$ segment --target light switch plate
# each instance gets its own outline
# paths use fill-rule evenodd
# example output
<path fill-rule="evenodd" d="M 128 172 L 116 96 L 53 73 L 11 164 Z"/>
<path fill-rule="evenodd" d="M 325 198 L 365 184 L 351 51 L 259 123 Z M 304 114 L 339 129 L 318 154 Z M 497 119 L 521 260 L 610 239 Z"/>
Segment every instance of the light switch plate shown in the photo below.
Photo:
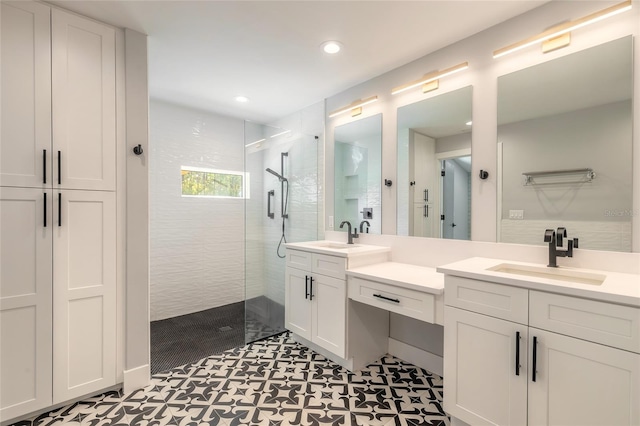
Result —
<path fill-rule="evenodd" d="M 522 210 L 509 210 L 509 219 L 516 220 L 523 220 L 524 218 L 524 211 Z"/>

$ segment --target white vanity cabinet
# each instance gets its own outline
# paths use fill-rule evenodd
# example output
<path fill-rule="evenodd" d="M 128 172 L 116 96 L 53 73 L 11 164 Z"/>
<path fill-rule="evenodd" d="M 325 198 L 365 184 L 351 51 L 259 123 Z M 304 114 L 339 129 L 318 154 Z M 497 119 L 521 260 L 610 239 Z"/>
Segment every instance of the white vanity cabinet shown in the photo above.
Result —
<path fill-rule="evenodd" d="M 333 353 L 341 358 L 345 358 L 346 312 L 346 285 L 345 276 L 346 258 L 302 251 L 288 248 L 286 260 L 287 264 L 285 280 L 285 325 L 287 329 Z"/>
<path fill-rule="evenodd" d="M 479 280 L 447 275 L 445 279 L 445 342 L 444 367 L 445 411 L 464 422 L 475 425 L 639 425 L 640 419 L 640 308 L 515 287 Z"/>
<path fill-rule="evenodd" d="M 0 422 L 6 421 L 116 385 L 116 125 L 115 28 L 35 2 L 2 2 L 1 6 L 1 33 L 0 200 L 0 260 Z"/>

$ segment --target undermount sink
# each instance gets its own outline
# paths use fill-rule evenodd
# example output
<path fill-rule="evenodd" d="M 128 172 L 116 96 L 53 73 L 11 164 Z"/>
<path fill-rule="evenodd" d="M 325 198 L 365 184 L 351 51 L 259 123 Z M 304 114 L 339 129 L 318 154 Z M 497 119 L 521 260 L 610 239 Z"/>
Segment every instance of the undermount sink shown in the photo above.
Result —
<path fill-rule="evenodd" d="M 354 248 L 360 246 L 357 244 L 350 244 L 338 242 L 330 241 L 318 241 L 310 244 L 319 247 L 334 249 L 347 249 Z"/>
<path fill-rule="evenodd" d="M 592 273 L 561 268 L 540 267 L 534 266 L 513 264 L 503 263 L 487 269 L 491 271 L 537 278 L 541 278 L 559 281 L 593 285 L 601 285 L 605 280 L 607 276 Z"/>

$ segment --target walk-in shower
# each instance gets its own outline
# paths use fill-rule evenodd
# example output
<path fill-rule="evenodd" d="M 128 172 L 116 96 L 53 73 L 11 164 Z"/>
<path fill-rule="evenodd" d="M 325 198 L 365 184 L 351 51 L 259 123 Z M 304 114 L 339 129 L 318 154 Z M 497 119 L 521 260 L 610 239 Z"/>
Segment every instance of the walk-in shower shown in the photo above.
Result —
<path fill-rule="evenodd" d="M 319 207 L 318 182 L 322 172 L 318 167 L 318 159 L 322 149 L 322 139 L 309 131 L 322 131 L 322 104 L 317 109 L 317 121 L 320 125 L 303 132 L 300 116 L 293 120 L 285 120 L 276 127 L 245 122 L 245 170 L 251 177 L 251 197 L 245 200 L 245 309 L 246 341 L 252 341 L 284 331 L 285 265 L 286 243 L 318 239 L 318 211 Z"/>

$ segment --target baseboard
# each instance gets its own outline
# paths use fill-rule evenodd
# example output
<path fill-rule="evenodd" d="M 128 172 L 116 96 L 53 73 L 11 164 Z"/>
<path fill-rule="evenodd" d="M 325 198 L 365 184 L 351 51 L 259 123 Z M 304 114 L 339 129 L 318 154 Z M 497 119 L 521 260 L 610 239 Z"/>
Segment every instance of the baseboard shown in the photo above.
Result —
<path fill-rule="evenodd" d="M 124 370 L 124 376 L 123 391 L 125 395 L 135 390 L 142 388 L 146 386 L 150 383 L 150 364 L 146 364 L 129 370 Z"/>
<path fill-rule="evenodd" d="M 443 357 L 434 354 L 391 338 L 389 338 L 388 348 L 389 354 L 422 368 L 432 373 L 443 376 Z"/>

